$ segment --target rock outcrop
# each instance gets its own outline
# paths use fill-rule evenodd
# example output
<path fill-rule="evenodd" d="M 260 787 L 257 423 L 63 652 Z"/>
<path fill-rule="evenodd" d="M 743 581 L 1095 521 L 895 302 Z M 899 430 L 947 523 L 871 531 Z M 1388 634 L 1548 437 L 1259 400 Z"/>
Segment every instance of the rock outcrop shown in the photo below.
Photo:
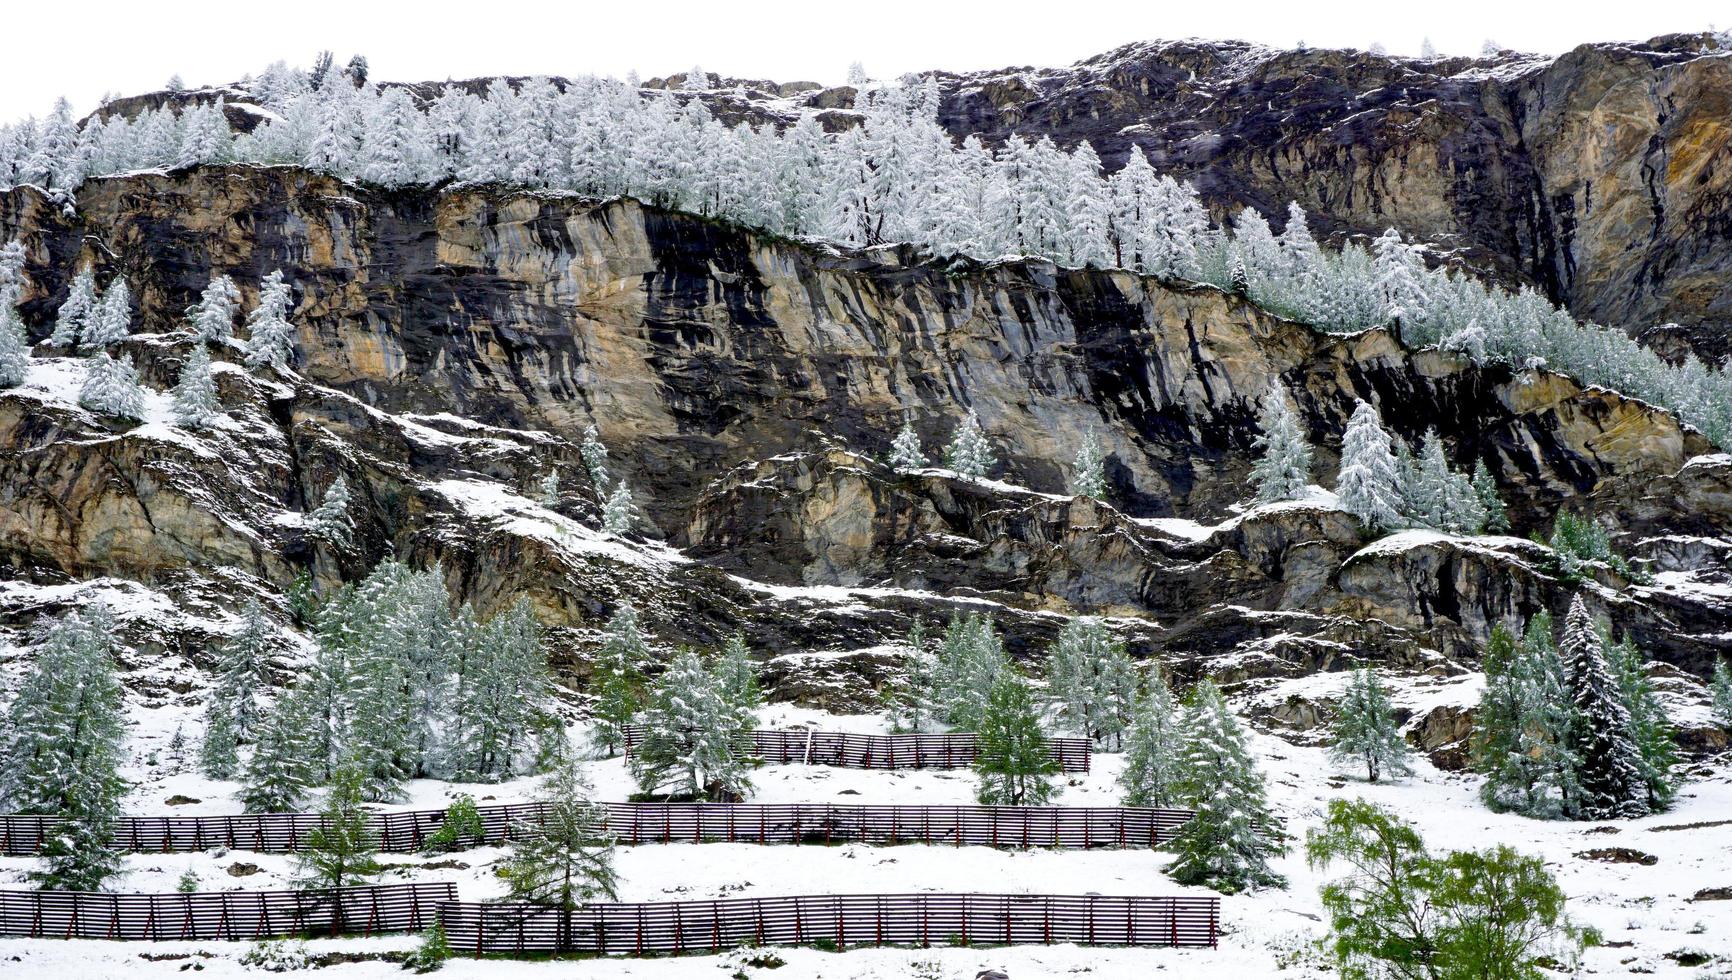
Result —
<path fill-rule="evenodd" d="M 0 196 L 0 238 L 19 236 L 28 248 L 26 316 L 40 341 L 78 261 L 127 277 L 140 301 L 140 327 L 127 346 L 153 388 L 169 387 L 187 348 L 179 317 L 213 273 L 232 274 L 248 295 L 277 267 L 295 284 L 299 349 L 294 373 L 219 371 L 227 419 L 209 434 L 182 434 L 160 418 L 122 427 L 75 407 L 76 360 L 43 361 L 27 388 L 0 395 L 0 560 L 11 578 L 45 585 L 106 575 L 219 605 L 251 590 L 278 591 L 309 564 L 327 586 L 387 555 L 445 564 L 453 589 L 484 612 L 522 591 L 565 636 L 561 656 L 581 675 L 581 639 L 622 599 L 638 601 L 666 641 L 710 644 L 740 625 L 761 645 L 823 669 L 784 667 L 801 697 L 833 704 L 864 697 L 895 665 L 864 652 L 902 634 L 914 616 L 989 609 L 1019 655 L 1035 655 L 1069 614 L 1106 614 L 1139 652 L 1230 679 L 1295 674 L 1361 660 L 1469 660 L 1491 624 L 1562 606 L 1571 589 L 1546 573 L 1543 550 L 1521 541 L 1427 538 L 1366 548 L 1352 519 L 1322 501 L 1242 512 L 1257 400 L 1275 378 L 1288 384 L 1327 476 L 1355 399 L 1372 400 L 1405 438 L 1437 426 L 1459 464 L 1482 458 L 1499 478 L 1519 532 L 1545 526 L 1558 506 L 1586 495 L 1661 568 L 1709 582 L 1731 522 L 1723 457 L 1665 412 L 1555 375 L 1476 366 L 1441 353 L 1408 351 L 1385 332 L 1324 336 L 1215 289 L 1031 262 L 941 271 L 896 248 L 842 254 L 638 205 L 472 188 L 379 194 L 291 168 L 230 167 L 94 180 L 65 211 L 25 188 Z M 1726 643 L 1727 604 L 1676 579 L 1645 590 L 1608 581 L 1595 599 L 1657 655 L 1696 672 Z M 927 470 L 902 478 L 875 461 L 906 417 L 933 450 L 972 407 L 999 455 L 1004 484 Z M 599 501 L 578 460 L 575 443 L 593 422 L 648 518 L 636 544 L 594 532 Z M 358 546 L 342 556 L 309 546 L 299 518 L 340 472 L 355 490 Z M 1063 495 L 1066 464 L 1086 433 L 1108 450 L 1112 507 Z M 556 507 L 536 503 L 535 480 L 559 464 L 568 490 Z M 1703 544 L 1656 540 L 1673 519 Z"/>

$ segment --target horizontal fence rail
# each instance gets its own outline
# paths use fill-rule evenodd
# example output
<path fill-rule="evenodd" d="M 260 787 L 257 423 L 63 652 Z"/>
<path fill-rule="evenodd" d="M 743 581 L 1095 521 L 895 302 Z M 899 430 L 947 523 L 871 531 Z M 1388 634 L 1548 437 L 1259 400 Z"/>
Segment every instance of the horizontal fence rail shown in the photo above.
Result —
<path fill-rule="evenodd" d="M 907 894 L 772 897 L 654 903 L 589 905 L 568 913 L 537 906 L 451 902 L 440 906 L 439 917 L 452 950 L 460 954 L 540 954 L 570 952 L 631 956 L 709 952 L 750 945 L 919 946 L 1077 943 L 1098 946 L 1214 947 L 1218 940 L 1219 898 L 915 893 Z"/>
<path fill-rule="evenodd" d="M 441 905 L 456 901 L 455 885 L 443 882 L 396 884 L 307 891 L 249 891 L 151 894 L 44 891 L 0 891 L 0 935 L 12 937 L 132 940 L 249 940 L 319 934 L 371 934 L 416 931 L 432 924 Z"/>
<path fill-rule="evenodd" d="M 602 829 L 628 844 L 717 841 L 777 844 L 861 842 L 892 845 L 906 843 L 1011 847 L 1156 847 L 1172 839 L 1191 814 L 1188 810 L 1092 807 L 1014 807 L 820 804 L 601 803 Z M 299 851 L 322 820 L 316 812 L 211 816 L 124 816 L 115 821 L 113 841 L 118 848 L 136 852 L 190 852 L 221 848 L 274 852 Z M 383 851 L 421 851 L 443 823 L 445 809 L 372 813 L 366 818 Z M 482 834 L 456 841 L 457 848 L 503 843 L 545 818 L 541 803 L 478 806 Z M 39 852 L 59 817 L 0 814 L 0 854 L 25 857 Z"/>
<path fill-rule="evenodd" d="M 969 733 L 884 735 L 771 729 L 748 732 L 752 744 L 751 753 L 769 763 L 821 765 L 868 769 L 951 769 L 972 767 L 978 752 L 978 735 Z M 1085 738 L 1056 737 L 1048 739 L 1052 757 L 1063 773 L 1085 773 L 1091 770 L 1090 742 Z M 626 750 L 629 755 L 644 738 L 644 727 L 632 725 L 622 727 Z"/>

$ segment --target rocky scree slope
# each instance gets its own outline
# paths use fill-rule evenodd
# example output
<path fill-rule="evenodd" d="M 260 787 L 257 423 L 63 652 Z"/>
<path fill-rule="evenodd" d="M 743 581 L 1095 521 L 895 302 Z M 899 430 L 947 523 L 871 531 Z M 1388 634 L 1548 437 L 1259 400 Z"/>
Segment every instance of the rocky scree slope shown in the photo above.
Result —
<path fill-rule="evenodd" d="M 485 613 L 523 591 L 554 628 L 561 666 L 581 676 L 583 640 L 622 600 L 637 602 L 664 641 L 711 644 L 738 627 L 778 657 L 767 668 L 781 695 L 833 706 L 857 704 L 898 667 L 890 650 L 916 614 L 939 619 L 958 609 L 992 612 L 1018 656 L 1035 656 L 1068 614 L 1109 614 L 1139 654 L 1164 656 L 1179 673 L 1276 678 L 1368 659 L 1449 674 L 1469 668 L 1491 625 L 1563 607 L 1574 587 L 1550 575 L 1547 550 L 1518 539 L 1406 534 L 1366 547 L 1354 522 L 1321 498 L 1243 512 L 1257 401 L 1276 378 L 1289 387 L 1328 477 L 1355 398 L 1371 400 L 1404 438 L 1438 425 L 1459 465 L 1483 458 L 1501 483 L 1519 533 L 1546 526 L 1558 507 L 1591 504 L 1623 550 L 1661 574 L 1645 588 L 1600 572 L 1593 599 L 1657 657 L 1701 675 L 1732 635 L 1727 570 L 1732 553 L 1732 461 L 1663 411 L 1544 372 L 1515 372 L 1403 347 L 1386 332 L 1325 336 L 1209 287 L 1023 262 L 962 271 L 933 269 L 898 248 L 846 254 L 638 205 L 467 188 L 380 194 L 291 168 L 229 167 L 91 180 L 68 211 L 28 187 L 0 195 L 0 240 L 18 236 L 28 248 L 26 318 L 41 341 L 79 261 L 128 278 L 140 300 L 140 322 L 127 347 L 153 388 L 169 388 L 188 347 L 179 317 L 214 273 L 233 275 L 252 303 L 259 279 L 279 267 L 296 287 L 299 355 L 293 373 L 218 372 L 227 420 L 195 437 L 159 421 L 122 426 L 76 407 L 77 361 L 40 358 L 31 383 L 0 398 L 0 624 L 17 629 L 81 596 L 68 582 L 135 582 L 169 602 L 221 610 L 251 591 L 274 599 L 308 563 L 327 587 L 389 555 L 446 565 L 453 591 Z M 980 413 L 1007 482 L 964 480 L 935 469 L 900 478 L 876 461 L 906 417 L 935 451 L 970 407 Z M 641 542 L 597 533 L 599 503 L 575 449 L 593 422 L 646 513 Z M 341 556 L 309 547 L 299 518 L 340 473 L 354 490 L 358 544 Z M 197 657 L 215 621 L 138 616 L 129 627 L 142 652 Z M 1087 432 L 1106 447 L 1113 506 L 1062 496 L 1065 465 Z M 567 491 L 556 509 L 535 504 L 537 478 L 559 464 Z"/>

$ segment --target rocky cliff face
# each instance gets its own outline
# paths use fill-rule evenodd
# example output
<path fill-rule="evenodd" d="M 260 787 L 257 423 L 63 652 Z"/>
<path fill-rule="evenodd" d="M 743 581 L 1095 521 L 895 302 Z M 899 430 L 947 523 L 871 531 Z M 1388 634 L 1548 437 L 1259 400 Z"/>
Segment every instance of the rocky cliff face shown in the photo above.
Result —
<path fill-rule="evenodd" d="M 326 586 L 390 554 L 445 564 L 454 590 L 486 612 L 520 590 L 535 599 L 574 675 L 583 673 L 583 637 L 623 599 L 638 602 L 666 641 L 710 644 L 739 626 L 775 654 L 783 695 L 832 704 L 860 700 L 897 665 L 875 648 L 903 633 L 913 616 L 979 608 L 995 615 L 1017 653 L 1033 656 L 1070 613 L 1108 614 L 1140 653 L 1238 678 L 1293 674 L 1363 658 L 1448 670 L 1469 662 L 1492 624 L 1562 607 L 1572 589 L 1549 574 L 1546 550 L 1522 541 L 1407 534 L 1372 545 L 1327 499 L 1242 512 L 1256 400 L 1276 377 L 1289 384 L 1328 477 L 1354 399 L 1371 399 L 1406 438 L 1439 426 L 1458 463 L 1488 462 L 1523 533 L 1589 494 L 1621 546 L 1665 573 L 1648 588 L 1608 579 L 1592 587 L 1596 601 L 1660 657 L 1701 672 L 1732 630 L 1722 591 L 1732 522 L 1732 462 L 1663 412 L 1553 375 L 1480 368 L 1434 352 L 1409 352 L 1383 332 L 1336 338 L 1275 318 L 1219 290 L 1027 263 L 942 273 L 894 249 L 843 255 L 623 202 L 465 191 L 376 194 L 290 168 L 230 168 L 91 181 L 68 212 L 26 189 L 0 197 L 0 239 L 18 235 L 29 249 L 27 315 L 41 340 L 77 259 L 126 275 L 140 297 L 142 325 L 128 346 L 151 386 L 167 389 L 187 348 L 178 317 L 213 273 L 232 274 L 249 294 L 263 274 L 280 267 L 297 288 L 300 353 L 293 374 L 218 372 L 228 419 L 213 432 L 188 436 L 161 420 L 119 427 L 76 408 L 77 361 L 44 358 L 26 388 L 0 395 L 0 561 L 17 586 L 0 596 L 0 615 L 20 626 L 72 595 L 60 584 L 99 577 L 132 582 L 173 601 L 217 609 L 252 590 L 275 596 L 310 561 Z M 1001 458 L 1003 482 L 962 480 L 934 470 L 901 478 L 874 460 L 906 417 L 935 448 L 972 407 Z M 597 503 L 575 449 L 593 422 L 649 518 L 642 540 L 624 542 L 596 532 Z M 339 472 L 355 487 L 358 546 L 340 557 L 309 548 L 298 518 Z M 1108 449 L 1112 507 L 1063 496 L 1064 466 L 1086 432 Z M 535 480 L 559 463 L 568 489 L 556 508 L 535 503 Z M 197 649 L 200 636 L 145 632 L 146 649 Z"/>

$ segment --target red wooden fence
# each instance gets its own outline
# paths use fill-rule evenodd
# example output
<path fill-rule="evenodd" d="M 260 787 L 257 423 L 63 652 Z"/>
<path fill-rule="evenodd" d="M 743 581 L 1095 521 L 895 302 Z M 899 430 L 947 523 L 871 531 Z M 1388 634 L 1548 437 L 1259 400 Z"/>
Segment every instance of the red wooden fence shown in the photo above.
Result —
<path fill-rule="evenodd" d="M 971 767 L 978 753 L 978 736 L 973 733 L 877 735 L 787 729 L 750 731 L 751 753 L 769 763 L 822 765 L 870 769 L 950 769 Z M 1083 738 L 1057 737 L 1048 739 L 1053 758 L 1065 773 L 1087 773 L 1091 764 L 1089 740 Z M 643 726 L 623 726 L 627 754 L 643 739 Z"/>
<path fill-rule="evenodd" d="M 920 843 L 1012 847 L 1153 847 L 1167 842 L 1191 815 L 1190 811 L 1146 808 L 1028 807 L 815 804 L 602 803 L 602 828 L 628 844 L 723 840 L 775 844 L 863 842 L 878 844 Z M 138 852 L 187 852 L 221 848 L 274 852 L 298 851 L 322 819 L 315 812 L 216 816 L 123 816 L 115 822 L 114 842 L 120 849 Z M 367 817 L 383 851 L 420 851 L 445 820 L 445 809 L 372 813 Z M 477 807 L 483 833 L 457 843 L 464 847 L 500 843 L 512 838 L 524 824 L 538 823 L 543 817 L 543 806 L 532 803 Z M 0 817 L 0 855 L 25 856 L 37 853 L 59 817 L 4 815 Z"/>
<path fill-rule="evenodd" d="M 830 895 L 588 905 L 569 913 L 537 906 L 451 902 L 440 906 L 439 917 L 453 951 L 467 954 L 581 952 L 635 956 L 716 951 L 746 945 L 923 946 L 1075 943 L 1084 945 L 1214 947 L 1219 935 L 1219 898 L 1204 896 L 1172 897 L 913 893 L 874 895 Z"/>
<path fill-rule="evenodd" d="M 51 891 L 0 891 L 0 935 L 16 937 L 78 938 L 124 940 L 248 940 L 318 934 L 360 933 L 366 935 L 420 930 L 431 923 L 439 906 L 456 900 L 455 886 L 449 882 L 396 884 L 307 891 L 247 891 L 184 893 L 98 893 Z"/>

